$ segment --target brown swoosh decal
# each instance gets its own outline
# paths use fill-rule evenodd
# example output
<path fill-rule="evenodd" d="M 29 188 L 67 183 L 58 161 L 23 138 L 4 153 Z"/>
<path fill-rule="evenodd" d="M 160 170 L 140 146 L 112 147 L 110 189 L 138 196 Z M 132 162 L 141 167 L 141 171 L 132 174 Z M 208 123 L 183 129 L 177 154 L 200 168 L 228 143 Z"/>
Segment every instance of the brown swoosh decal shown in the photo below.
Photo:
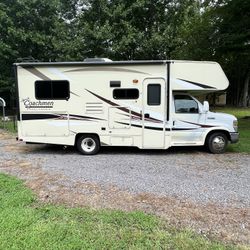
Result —
<path fill-rule="evenodd" d="M 59 114 L 22 114 L 22 120 L 38 120 L 49 119 L 66 120 L 68 119 L 68 117 L 67 115 Z M 70 114 L 69 117 L 70 120 L 78 120 L 95 121 L 106 121 L 103 119 L 94 117 L 84 116 Z"/>
<path fill-rule="evenodd" d="M 184 121 L 181 122 L 189 123 L 190 124 L 199 126 L 203 128 L 208 128 L 215 127 L 215 125 L 208 125 L 195 123 Z"/>
<path fill-rule="evenodd" d="M 78 97 L 81 97 L 75 93 L 71 91 L 70 92 L 70 93 Z"/>
<path fill-rule="evenodd" d="M 140 113 L 140 116 L 132 116 L 134 115 L 130 116 L 129 114 L 118 113 L 121 115 L 128 116 L 126 117 L 131 117 L 131 119 L 136 119 L 141 120 L 142 119 L 142 115 Z M 163 121 L 153 118 L 144 118 L 145 121 L 153 122 L 158 123 L 162 123 Z"/>
<path fill-rule="evenodd" d="M 125 123 L 116 121 L 117 123 L 125 125 L 131 125 L 132 127 L 136 127 L 140 128 L 144 127 L 142 125 L 132 124 Z M 196 128 L 172 128 L 173 131 L 177 131 L 190 130 L 196 130 Z M 146 129 L 156 130 L 163 131 L 163 128 L 157 127 L 144 126 L 145 130 Z M 172 131 L 168 128 L 165 128 L 165 131 Z"/>
<path fill-rule="evenodd" d="M 107 121 L 104 119 L 94 117 L 84 116 L 74 115 L 70 114 L 70 116 L 69 114 L 70 118 L 77 118 L 82 119 L 80 118 L 85 119 L 89 119 L 103 121 Z"/>
<path fill-rule="evenodd" d="M 207 85 L 195 82 L 183 79 L 177 78 L 178 79 L 182 81 L 184 81 L 190 83 L 199 87 L 204 88 L 214 89 L 216 88 Z"/>
<path fill-rule="evenodd" d="M 143 128 L 143 127 L 142 125 L 134 124 L 127 124 L 129 123 L 120 122 L 116 121 L 117 123 L 125 125 L 129 125 L 127 126 L 131 125 L 132 127 Z M 160 127 L 156 127 L 144 126 L 144 129 L 156 130 L 160 131 L 164 131 L 162 126 L 162 128 Z M 170 131 L 170 129 L 166 128 L 165 127 L 165 131 Z"/>
<path fill-rule="evenodd" d="M 86 89 L 86 91 L 87 91 L 101 100 L 111 105 L 112 106 L 116 107 L 118 109 L 123 111 L 127 113 L 131 113 L 131 114 L 140 118 L 142 118 L 142 115 L 141 114 L 134 111 L 129 112 L 131 111 L 130 110 L 124 107 L 122 107 L 115 103 L 98 95 L 94 93 L 89 90 Z M 161 122 L 163 121 L 153 118 L 148 118 L 152 121 Z"/>
<path fill-rule="evenodd" d="M 122 107 L 115 103 L 96 94 L 86 89 L 87 91 L 101 100 L 111 105 L 112 106 L 116 107 L 116 108 L 125 112 L 128 113 L 130 112 L 127 108 Z M 138 116 L 140 116 L 142 115 L 136 112 L 132 111 L 131 112 L 131 114 Z"/>
<path fill-rule="evenodd" d="M 63 71 L 66 72 L 84 72 L 93 71 L 91 72 L 95 71 L 95 72 L 99 71 L 112 72 L 110 71 L 114 72 L 114 71 L 118 72 L 135 73 L 139 74 L 150 75 L 149 73 L 139 71 L 135 70 L 132 70 L 120 68 L 113 68 L 105 67 L 99 68 L 101 67 L 96 68 L 94 67 L 92 68 L 82 68 L 71 70 Z"/>
<path fill-rule="evenodd" d="M 38 70 L 32 66 L 30 67 L 25 67 L 25 69 L 37 77 L 43 80 L 51 80 L 51 79 L 42 73 Z"/>

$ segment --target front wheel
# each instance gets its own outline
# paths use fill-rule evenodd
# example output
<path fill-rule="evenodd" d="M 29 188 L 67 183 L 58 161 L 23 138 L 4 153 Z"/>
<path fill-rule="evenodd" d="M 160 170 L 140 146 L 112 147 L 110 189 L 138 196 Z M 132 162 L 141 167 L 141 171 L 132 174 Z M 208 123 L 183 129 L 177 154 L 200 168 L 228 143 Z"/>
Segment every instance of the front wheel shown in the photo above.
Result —
<path fill-rule="evenodd" d="M 86 155 L 93 155 L 97 153 L 100 149 L 100 143 L 98 137 L 94 135 L 84 135 L 80 137 L 79 137 L 77 141 L 77 148 L 80 153 Z"/>
<path fill-rule="evenodd" d="M 228 140 L 225 134 L 220 132 L 216 132 L 212 134 L 207 138 L 207 146 L 210 152 L 216 154 L 220 154 L 225 152 L 226 151 L 227 143 L 228 145 Z"/>

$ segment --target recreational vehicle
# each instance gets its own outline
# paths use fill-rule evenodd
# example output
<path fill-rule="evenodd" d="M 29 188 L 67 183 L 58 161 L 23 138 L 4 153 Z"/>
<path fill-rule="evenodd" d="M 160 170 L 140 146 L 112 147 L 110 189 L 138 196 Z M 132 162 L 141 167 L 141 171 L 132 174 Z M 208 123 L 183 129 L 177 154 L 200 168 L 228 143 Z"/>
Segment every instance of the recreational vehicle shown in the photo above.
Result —
<path fill-rule="evenodd" d="M 31 143 L 40 143 L 76 146 L 82 154 L 90 155 L 98 152 L 101 146 L 133 146 L 143 149 L 166 149 L 172 146 L 196 146 L 205 145 L 211 153 L 224 153 L 228 143 L 234 143 L 238 141 L 237 118 L 228 114 L 210 112 L 208 102 L 200 103 L 193 95 L 225 90 L 228 86 L 228 80 L 219 64 L 215 62 L 175 61 L 170 60 L 150 61 L 129 61 L 91 60 L 82 62 L 26 62 L 14 64 L 16 76 L 18 99 L 18 140 Z"/>

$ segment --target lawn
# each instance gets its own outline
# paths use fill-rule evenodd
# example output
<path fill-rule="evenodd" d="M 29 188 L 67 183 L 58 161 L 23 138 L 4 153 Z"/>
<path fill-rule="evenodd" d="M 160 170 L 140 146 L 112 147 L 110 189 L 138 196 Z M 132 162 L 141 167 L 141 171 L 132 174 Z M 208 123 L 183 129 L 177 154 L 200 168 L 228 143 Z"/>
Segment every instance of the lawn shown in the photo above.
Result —
<path fill-rule="evenodd" d="M 237 117 L 238 119 L 239 124 L 240 140 L 237 144 L 232 144 L 228 147 L 227 151 L 232 152 L 243 152 L 250 153 L 250 108 L 216 108 L 215 111 L 217 112 L 221 112 L 231 114 Z"/>
<path fill-rule="evenodd" d="M 0 249 L 88 249 L 198 249 L 235 249 L 235 246 L 227 246 L 222 243 L 211 241 L 188 230 L 182 231 L 171 228 L 157 217 L 140 212 L 133 212 L 127 213 L 119 211 L 107 210 L 95 210 L 84 208 L 67 208 L 62 206 L 48 205 L 39 203 L 32 192 L 23 185 L 22 181 L 15 178 L 0 174 Z"/>
<path fill-rule="evenodd" d="M 7 130 L 12 133 L 16 133 L 17 130 L 15 122 L 11 120 L 12 121 L 4 121 L 6 122 L 1 121 L 2 117 L 0 117 L 0 129 L 4 129 L 3 128 Z"/>

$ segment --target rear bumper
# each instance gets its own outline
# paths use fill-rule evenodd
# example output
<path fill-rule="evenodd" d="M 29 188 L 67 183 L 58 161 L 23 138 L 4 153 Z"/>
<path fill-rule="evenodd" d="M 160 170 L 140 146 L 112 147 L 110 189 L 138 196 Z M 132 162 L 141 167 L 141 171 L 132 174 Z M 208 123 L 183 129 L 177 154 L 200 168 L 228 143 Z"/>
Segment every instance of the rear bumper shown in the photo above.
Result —
<path fill-rule="evenodd" d="M 237 143 L 239 140 L 239 133 L 237 132 L 232 132 L 234 133 L 230 133 L 230 139 L 231 143 Z"/>

